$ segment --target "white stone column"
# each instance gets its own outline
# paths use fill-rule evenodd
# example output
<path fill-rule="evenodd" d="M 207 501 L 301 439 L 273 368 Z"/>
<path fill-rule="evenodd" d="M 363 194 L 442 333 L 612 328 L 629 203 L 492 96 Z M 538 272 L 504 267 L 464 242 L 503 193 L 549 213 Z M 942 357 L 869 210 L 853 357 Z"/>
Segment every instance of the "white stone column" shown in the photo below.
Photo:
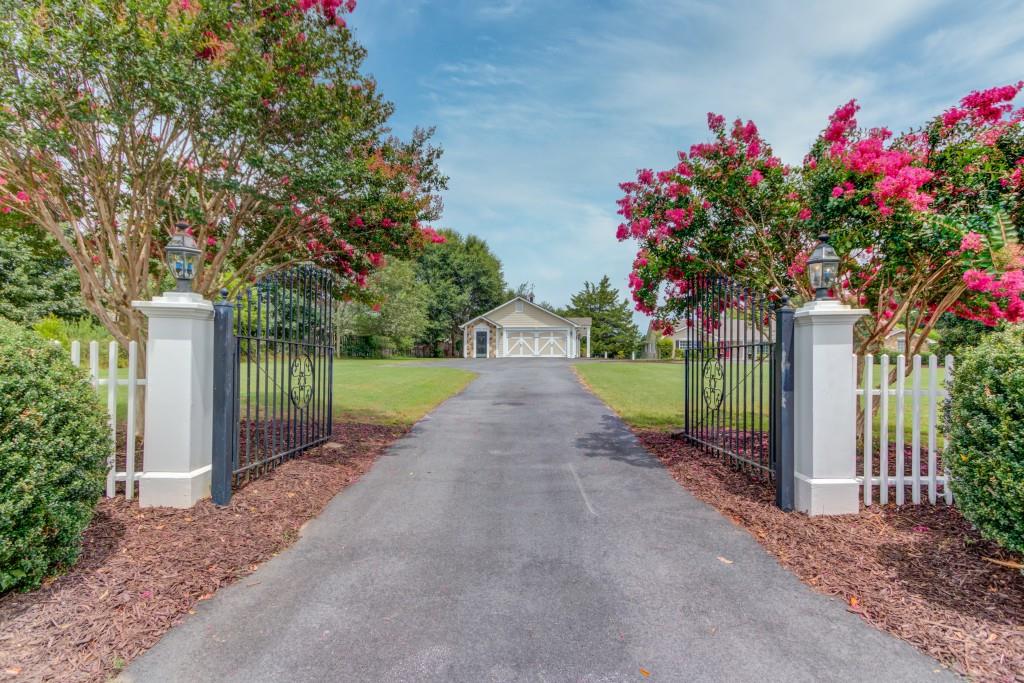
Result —
<path fill-rule="evenodd" d="M 832 300 L 810 302 L 794 313 L 794 422 L 795 508 L 810 515 L 835 515 L 859 512 L 859 486 L 856 480 L 856 433 L 855 360 L 853 354 L 853 327 L 857 320 L 868 314 L 868 310 L 851 308 Z"/>
<path fill-rule="evenodd" d="M 589 358 L 591 357 L 591 328 L 587 326 L 586 333 L 586 357 Z"/>
<path fill-rule="evenodd" d="M 141 506 L 191 507 L 199 500 L 210 495 L 212 440 L 213 358 L 213 304 L 196 293 L 168 292 L 150 301 L 134 301 L 133 306 L 148 317 L 146 397 L 143 466 L 139 497 Z"/>

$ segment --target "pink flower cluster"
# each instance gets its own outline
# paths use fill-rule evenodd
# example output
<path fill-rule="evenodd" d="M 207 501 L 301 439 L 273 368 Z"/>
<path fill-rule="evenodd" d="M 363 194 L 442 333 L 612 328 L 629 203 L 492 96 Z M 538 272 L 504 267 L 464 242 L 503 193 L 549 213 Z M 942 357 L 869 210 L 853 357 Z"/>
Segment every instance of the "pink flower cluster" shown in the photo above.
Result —
<path fill-rule="evenodd" d="M 1014 324 L 1024 321 L 1024 270 L 1010 270 L 997 277 L 981 270 L 969 270 L 963 274 L 963 281 L 969 291 L 990 296 L 986 307 L 970 307 L 962 304 L 954 311 L 962 317 L 973 319 L 988 325 L 994 325 L 1002 319 Z"/>
<path fill-rule="evenodd" d="M 299 9 L 305 12 L 315 8 L 319 10 L 324 17 L 331 23 L 343 27 L 347 24 L 339 15 L 343 12 L 352 13 L 356 7 L 356 0 L 298 0 L 298 5 Z"/>
<path fill-rule="evenodd" d="M 886 148 L 884 141 L 891 133 L 885 129 L 875 129 L 870 136 L 853 144 L 848 150 L 844 147 L 837 155 L 847 169 L 856 173 L 879 176 L 875 183 L 873 197 L 880 213 L 887 215 L 892 213 L 892 203 L 904 199 L 915 211 L 926 211 L 934 199 L 931 195 L 921 191 L 922 187 L 932 180 L 934 173 L 920 165 L 924 160 L 921 155 L 904 149 Z M 844 185 L 842 193 L 854 188 Z M 838 187 L 833 189 L 833 196 L 838 196 Z"/>
<path fill-rule="evenodd" d="M 970 230 L 962 239 L 959 251 L 960 253 L 969 252 L 980 252 L 984 247 L 983 236 Z"/>
<path fill-rule="evenodd" d="M 825 140 L 834 143 L 843 142 L 849 133 L 856 128 L 856 121 L 855 117 L 856 113 L 860 108 L 855 99 L 837 108 L 829 118 L 830 123 L 823 135 Z"/>
<path fill-rule="evenodd" d="M 420 232 L 429 242 L 437 244 L 444 243 L 447 241 L 445 237 L 432 228 L 427 226 L 420 227 Z"/>

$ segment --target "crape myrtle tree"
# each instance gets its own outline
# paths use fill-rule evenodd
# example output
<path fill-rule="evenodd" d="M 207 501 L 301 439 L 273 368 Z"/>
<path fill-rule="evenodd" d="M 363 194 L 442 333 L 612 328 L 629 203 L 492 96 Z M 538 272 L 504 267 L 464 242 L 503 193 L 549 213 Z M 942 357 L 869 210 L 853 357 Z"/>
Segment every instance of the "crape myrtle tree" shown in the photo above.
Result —
<path fill-rule="evenodd" d="M 598 283 L 585 282 L 583 288 L 571 296 L 571 301 L 564 314 L 569 317 L 592 317 L 591 338 L 591 352 L 593 356 L 601 356 L 606 353 L 613 357 L 629 357 L 640 343 L 640 334 L 637 325 L 633 322 L 631 306 L 628 299 L 620 299 L 618 289 L 612 286 L 610 278 L 605 274 Z"/>
<path fill-rule="evenodd" d="M 908 353 L 919 353 L 929 333 L 946 311 L 991 326 L 1024 320 L 1024 260 L 1018 238 L 1024 219 L 1024 112 L 1012 105 L 1024 82 L 972 93 L 920 128 L 895 136 L 886 128 L 858 128 L 855 100 L 836 109 L 799 167 L 784 165 L 751 122 L 736 121 L 729 127 L 722 116 L 708 114 L 712 141 L 693 145 L 675 167 L 658 173 L 643 168 L 635 180 L 621 184 L 619 240 L 634 239 L 640 244 L 629 281 L 637 309 L 655 316 L 655 324 L 667 334 L 678 324 L 713 323 L 719 317 L 690 298 L 693 278 L 704 273 L 725 276 L 777 298 L 786 295 L 803 302 L 813 296 L 806 272 L 806 262 L 819 234 L 826 233 L 842 259 L 832 294 L 843 302 L 869 309 L 871 315 L 857 327 L 857 353 L 873 352 L 898 325 L 908 330 Z M 721 303 L 727 307 L 745 305 L 739 300 Z"/>
<path fill-rule="evenodd" d="M 0 0 L 0 211 L 19 213 L 56 239 L 79 273 L 83 303 L 121 343 L 144 339 L 144 320 L 130 302 L 157 294 L 164 279 L 163 248 L 176 222 L 185 221 L 205 254 L 193 288 L 210 298 L 224 285 L 236 290 L 260 274 L 308 261 L 339 274 L 342 289 L 359 289 L 387 253 L 408 258 L 425 242 L 442 239 L 423 223 L 436 217 L 440 208 L 434 192 L 445 185 L 428 132 L 416 131 L 408 142 L 393 137 L 385 126 L 393 107 L 382 99 L 373 80 L 359 72 L 365 50 L 354 41 L 343 17 L 356 6 L 353 0 L 54 0 L 44 3 Z"/>

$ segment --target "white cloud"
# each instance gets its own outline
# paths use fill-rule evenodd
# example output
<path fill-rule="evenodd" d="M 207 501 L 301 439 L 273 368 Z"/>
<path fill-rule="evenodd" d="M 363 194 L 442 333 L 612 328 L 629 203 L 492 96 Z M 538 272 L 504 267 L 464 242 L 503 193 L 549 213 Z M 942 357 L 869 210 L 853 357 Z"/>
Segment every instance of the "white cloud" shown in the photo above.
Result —
<path fill-rule="evenodd" d="M 813 0 L 768 3 L 626 0 L 604 7 L 589 2 L 532 4 L 511 0 L 466 4 L 434 21 L 462 22 L 464 39 L 423 67 L 415 81 L 426 109 L 415 112 L 418 122 L 436 122 L 446 153 L 442 163 L 451 180 L 444 225 L 486 237 L 504 261 L 509 282 L 535 281 L 539 297 L 560 305 L 583 283 L 607 273 L 622 288 L 633 255 L 631 246 L 615 242 L 617 184 L 639 167 L 665 168 L 675 162 L 675 151 L 705 138 L 706 111 L 753 119 L 784 160 L 796 163 L 835 107 L 854 97 L 862 103 L 861 122 L 903 130 L 946 108 L 968 90 L 1024 78 L 1024 5 L 1015 2 L 973 3 L 968 7 L 949 0 L 865 0 L 854 5 Z M 390 44 L 417 50 L 415 31 Z M 515 17 L 514 28 L 495 20 Z"/>

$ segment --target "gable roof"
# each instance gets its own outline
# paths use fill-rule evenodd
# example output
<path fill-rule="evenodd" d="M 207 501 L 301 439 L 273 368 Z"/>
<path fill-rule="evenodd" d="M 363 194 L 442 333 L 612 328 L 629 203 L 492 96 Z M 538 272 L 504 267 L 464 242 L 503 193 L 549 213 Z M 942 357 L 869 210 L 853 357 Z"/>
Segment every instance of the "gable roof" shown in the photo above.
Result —
<path fill-rule="evenodd" d="M 521 296 L 517 296 L 505 302 L 480 315 L 476 316 L 460 326 L 460 328 L 464 327 L 470 323 L 480 318 L 484 318 L 492 313 L 505 306 L 516 301 L 521 301 L 525 304 L 555 317 L 565 322 L 574 327 L 580 327 L 581 324 L 572 320 L 559 315 L 543 307 L 536 304 Z"/>
<path fill-rule="evenodd" d="M 484 320 L 492 325 L 496 327 L 500 327 L 500 325 L 494 321 L 488 318 L 484 315 L 479 315 L 460 325 L 460 328 L 466 327 L 470 324 L 479 320 Z"/>

